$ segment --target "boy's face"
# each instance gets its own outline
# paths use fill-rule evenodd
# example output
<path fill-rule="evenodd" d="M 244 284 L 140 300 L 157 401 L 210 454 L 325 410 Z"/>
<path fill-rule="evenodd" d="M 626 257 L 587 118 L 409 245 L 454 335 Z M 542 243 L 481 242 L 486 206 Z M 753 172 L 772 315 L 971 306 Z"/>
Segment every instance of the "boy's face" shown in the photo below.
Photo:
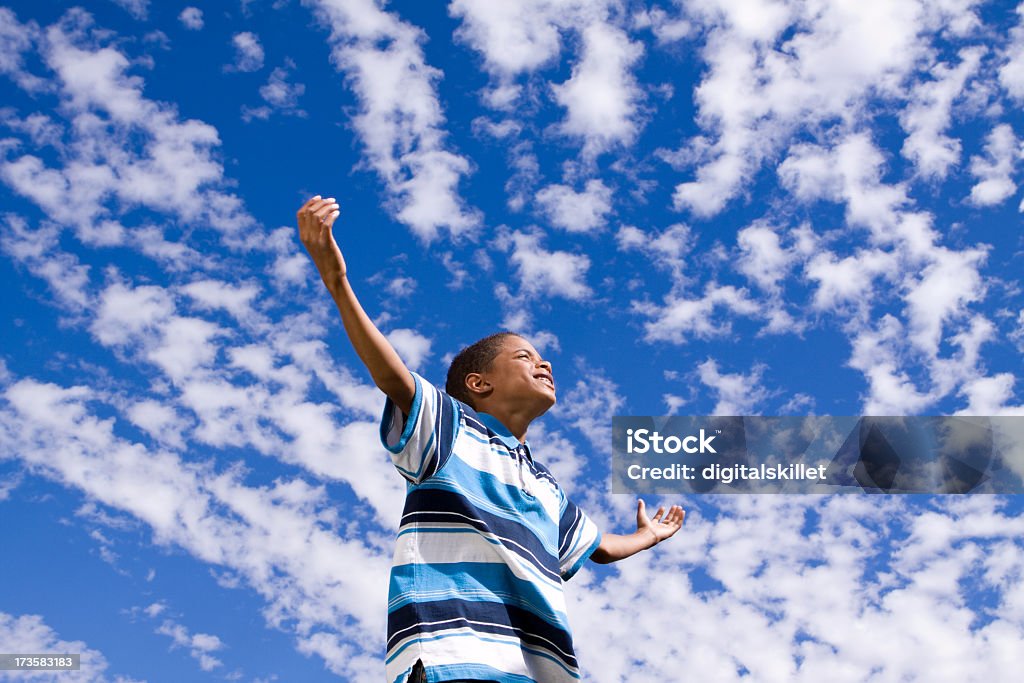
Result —
<path fill-rule="evenodd" d="M 537 407 L 539 416 L 556 402 L 555 387 L 550 362 L 543 360 L 533 346 L 526 340 L 516 336 L 510 336 L 503 339 L 501 349 L 488 368 L 481 374 L 493 387 L 494 395 L 518 403 L 526 402 Z"/>

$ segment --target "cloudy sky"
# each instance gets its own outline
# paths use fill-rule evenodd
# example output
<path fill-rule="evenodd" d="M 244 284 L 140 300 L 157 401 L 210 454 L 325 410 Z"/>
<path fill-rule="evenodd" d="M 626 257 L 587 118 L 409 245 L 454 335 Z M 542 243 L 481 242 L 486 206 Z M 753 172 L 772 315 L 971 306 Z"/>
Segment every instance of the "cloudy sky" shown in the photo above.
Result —
<path fill-rule="evenodd" d="M 608 493 L 612 414 L 1017 414 L 1024 413 L 1021 190 L 1024 143 L 1024 3 L 971 0 L 452 0 L 448 5 L 407 0 L 250 0 L 201 3 L 95 0 L 82 5 L 21 0 L 0 6 L 0 263 L 4 285 L 0 377 L 0 651 L 83 653 L 78 681 L 381 681 L 387 570 L 404 488 L 375 437 L 382 400 L 344 338 L 336 313 L 296 238 L 294 211 L 310 195 L 335 196 L 342 208 L 335 231 L 364 304 L 410 366 L 438 384 L 458 348 L 500 328 L 525 333 L 553 361 L 560 404 L 530 431 L 531 442 L 580 505 L 608 531 L 628 532 L 634 499 Z M 570 615 L 587 681 L 1010 681 L 1024 652 L 1024 501 L 994 497 L 893 497 L 889 496 L 679 498 L 689 511 L 684 531 L 657 550 L 610 567 L 590 566 L 569 584 Z M 0 673 L 0 680 L 52 680 L 38 677 Z"/>

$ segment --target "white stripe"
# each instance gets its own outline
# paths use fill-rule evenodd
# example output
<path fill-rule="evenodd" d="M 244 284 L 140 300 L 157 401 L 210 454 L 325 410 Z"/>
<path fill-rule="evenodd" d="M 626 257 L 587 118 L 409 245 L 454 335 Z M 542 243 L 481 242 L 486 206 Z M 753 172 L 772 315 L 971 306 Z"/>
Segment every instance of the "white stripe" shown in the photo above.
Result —
<path fill-rule="evenodd" d="M 458 547 L 453 547 L 452 533 L 431 533 L 422 529 L 415 532 L 401 535 L 397 538 L 393 565 L 418 564 L 446 564 L 456 562 L 472 562 L 491 563 L 508 566 L 513 575 L 530 583 L 537 584 L 545 599 L 557 611 L 565 612 L 561 578 L 540 569 L 514 553 L 489 541 L 479 533 L 459 534 Z M 426 527 L 456 528 L 462 525 L 425 524 Z"/>
<path fill-rule="evenodd" d="M 390 640 L 401 633 L 424 626 L 433 626 L 446 623 L 464 622 L 484 626 L 496 626 L 531 636 L 535 640 L 544 641 L 545 646 L 529 644 L 536 649 L 544 647 L 554 653 L 558 653 L 567 658 L 576 659 L 574 653 L 566 652 L 549 640 L 535 633 L 519 628 L 503 624 L 465 619 L 450 619 L 441 621 L 427 622 L 419 622 L 391 635 Z M 463 627 L 438 631 L 430 631 L 430 635 L 469 630 Z M 479 631 L 479 633 L 488 637 L 500 638 L 505 636 L 487 631 Z M 399 649 L 403 643 L 408 641 L 407 637 L 394 644 L 389 652 Z M 420 635 L 416 633 L 410 635 Z"/>
<path fill-rule="evenodd" d="M 489 666 L 499 671 L 531 677 L 535 680 L 547 682 L 576 680 L 557 661 L 520 649 L 530 645 L 523 645 L 518 638 L 478 633 L 467 628 L 446 630 L 438 634 L 418 634 L 397 645 L 392 651 L 397 651 L 404 644 L 420 638 L 420 642 L 414 642 L 387 666 L 387 677 L 389 681 L 413 666 L 418 659 L 422 659 L 425 665 L 432 666 L 474 663 Z M 437 636 L 455 636 L 439 638 Z"/>
<path fill-rule="evenodd" d="M 518 541 L 514 539 L 500 535 L 492 531 L 483 532 L 471 523 L 447 522 L 405 522 L 406 517 L 413 517 L 419 514 L 430 514 L 436 516 L 444 515 L 450 517 L 454 517 L 486 525 L 484 520 L 453 512 L 441 512 L 419 511 L 403 516 L 403 522 L 399 529 L 399 533 L 408 529 L 413 529 L 434 527 L 449 528 L 462 528 L 471 530 L 487 538 L 500 541 L 506 546 L 513 546 L 522 550 L 522 552 L 535 560 L 539 569 L 546 571 L 543 560 Z M 537 537 L 528 526 L 520 525 L 524 530 L 546 550 L 545 539 Z M 549 557 L 557 558 L 558 552 L 551 549 Z"/>

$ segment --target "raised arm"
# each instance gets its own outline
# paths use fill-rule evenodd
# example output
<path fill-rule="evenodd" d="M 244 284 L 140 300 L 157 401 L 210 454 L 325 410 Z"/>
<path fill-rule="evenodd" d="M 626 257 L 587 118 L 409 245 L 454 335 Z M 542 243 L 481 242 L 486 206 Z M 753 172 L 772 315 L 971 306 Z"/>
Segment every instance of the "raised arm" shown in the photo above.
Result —
<path fill-rule="evenodd" d="M 300 239 L 310 255 L 341 316 L 348 338 L 376 384 L 404 414 L 409 415 L 415 393 L 415 382 L 410 372 L 393 347 L 365 313 L 348 281 L 345 261 L 332 232 L 332 226 L 339 214 L 339 208 L 334 198 L 324 199 L 317 195 L 306 202 L 297 212 L 297 217 Z"/>

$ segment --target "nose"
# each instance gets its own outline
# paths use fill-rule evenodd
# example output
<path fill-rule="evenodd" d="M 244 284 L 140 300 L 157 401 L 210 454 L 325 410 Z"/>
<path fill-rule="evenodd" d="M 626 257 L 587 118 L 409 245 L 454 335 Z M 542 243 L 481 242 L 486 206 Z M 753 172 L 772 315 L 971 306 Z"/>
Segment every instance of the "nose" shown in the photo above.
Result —
<path fill-rule="evenodd" d="M 546 369 L 549 373 L 552 372 L 552 365 L 550 361 L 546 360 L 541 360 L 536 364 L 540 367 Z"/>

